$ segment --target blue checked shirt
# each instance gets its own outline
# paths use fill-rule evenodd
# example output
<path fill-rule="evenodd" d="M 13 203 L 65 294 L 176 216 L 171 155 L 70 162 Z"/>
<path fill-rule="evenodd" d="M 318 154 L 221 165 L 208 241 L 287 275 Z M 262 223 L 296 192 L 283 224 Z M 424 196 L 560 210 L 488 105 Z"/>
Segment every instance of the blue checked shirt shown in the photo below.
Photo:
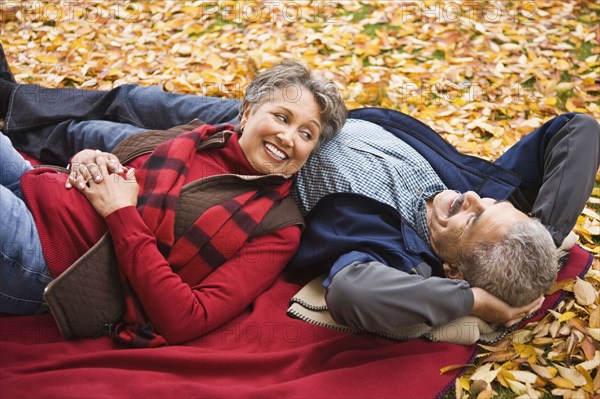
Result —
<path fill-rule="evenodd" d="M 321 198 L 328 194 L 340 192 L 352 192 L 367 196 L 394 207 L 424 241 L 429 242 L 429 235 L 426 222 L 426 211 L 425 200 L 446 188 L 427 160 L 407 144 L 383 128 L 370 122 L 354 119 L 348 119 L 342 131 L 331 140 L 321 146 L 319 150 L 309 158 L 306 164 L 299 172 L 298 179 L 292 194 L 302 213 L 306 214 Z"/>

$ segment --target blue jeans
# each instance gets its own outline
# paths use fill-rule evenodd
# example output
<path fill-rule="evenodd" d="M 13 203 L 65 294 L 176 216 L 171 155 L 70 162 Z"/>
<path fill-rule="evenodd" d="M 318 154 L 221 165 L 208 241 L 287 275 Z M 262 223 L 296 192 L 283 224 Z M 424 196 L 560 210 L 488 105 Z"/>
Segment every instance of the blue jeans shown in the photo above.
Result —
<path fill-rule="evenodd" d="M 0 133 L 0 162 L 1 166 L 0 183 L 0 227 L 0 312 L 19 315 L 41 313 L 47 311 L 47 306 L 43 300 L 43 291 L 51 279 L 42 251 L 40 239 L 31 213 L 24 202 L 20 188 L 20 178 L 23 173 L 32 168 L 31 164 L 22 157 L 13 147 L 10 141 L 4 134 Z"/>
<path fill-rule="evenodd" d="M 17 86 L 12 95 L 5 120 L 4 133 L 11 138 L 15 148 L 26 151 L 44 163 L 60 165 L 66 165 L 70 157 L 81 149 L 90 148 L 111 151 L 115 145 L 126 137 L 140 130 L 165 129 L 187 123 L 196 118 L 210 124 L 230 123 L 235 124 L 237 120 L 239 100 L 191 95 L 181 95 L 164 92 L 157 86 L 146 87 L 135 85 L 123 85 L 109 91 L 101 91 L 74 89 L 55 89 L 32 85 L 22 84 Z"/>

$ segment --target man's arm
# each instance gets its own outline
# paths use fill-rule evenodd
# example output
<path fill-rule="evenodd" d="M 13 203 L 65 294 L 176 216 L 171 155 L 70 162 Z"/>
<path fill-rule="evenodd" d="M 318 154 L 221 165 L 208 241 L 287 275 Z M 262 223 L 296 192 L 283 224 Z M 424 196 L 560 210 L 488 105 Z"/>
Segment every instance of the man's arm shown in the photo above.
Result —
<path fill-rule="evenodd" d="M 355 261 L 341 269 L 334 275 L 327 289 L 326 300 L 332 316 L 338 323 L 370 331 L 393 330 L 399 327 L 424 323 L 431 326 L 443 325 L 463 316 L 472 315 L 491 323 L 511 325 L 538 309 L 544 301 L 540 298 L 528 305 L 517 308 L 512 307 L 480 288 L 471 288 L 466 281 L 453 279 L 434 277 L 427 278 L 419 275 L 404 272 L 375 261 Z"/>
<path fill-rule="evenodd" d="M 334 275 L 327 289 L 326 301 L 333 317 L 338 323 L 371 331 L 389 330 L 404 326 L 424 323 L 431 326 L 443 325 L 455 319 L 469 314 L 473 306 L 473 295 L 467 281 L 433 277 L 427 278 L 398 270 L 376 261 L 364 262 L 356 261 L 344 267 Z"/>

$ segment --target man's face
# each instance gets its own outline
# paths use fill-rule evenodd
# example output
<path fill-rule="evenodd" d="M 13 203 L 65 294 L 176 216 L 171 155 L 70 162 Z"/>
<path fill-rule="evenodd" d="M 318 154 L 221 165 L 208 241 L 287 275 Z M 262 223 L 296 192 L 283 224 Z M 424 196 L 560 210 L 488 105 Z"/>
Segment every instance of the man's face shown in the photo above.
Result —
<path fill-rule="evenodd" d="M 529 217 L 518 210 L 508 201 L 499 201 L 489 198 L 482 198 L 477 194 L 471 191 L 461 194 L 451 190 L 446 190 L 438 194 L 427 203 L 427 220 L 432 247 L 437 256 L 443 261 L 452 263 L 457 261 L 460 255 L 472 250 L 476 245 L 497 242 L 506 234 L 512 225 Z"/>

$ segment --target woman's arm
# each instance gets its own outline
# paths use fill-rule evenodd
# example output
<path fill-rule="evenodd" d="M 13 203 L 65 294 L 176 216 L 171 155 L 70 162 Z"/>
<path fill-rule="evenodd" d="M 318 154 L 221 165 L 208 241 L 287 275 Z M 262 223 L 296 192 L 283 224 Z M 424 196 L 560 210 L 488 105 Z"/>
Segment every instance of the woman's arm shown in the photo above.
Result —
<path fill-rule="evenodd" d="M 80 190 L 104 219 L 111 234 L 119 265 L 138 297 L 146 313 L 157 330 L 172 344 L 184 342 L 202 335 L 228 321 L 249 306 L 257 296 L 271 285 L 296 252 L 299 244 L 300 230 L 295 226 L 287 227 L 249 241 L 235 256 L 220 266 L 196 286 L 192 287 L 182 281 L 157 248 L 155 236 L 146 225 L 135 207 L 137 200 L 138 188 L 132 168 L 127 173 L 127 180 L 116 174 L 109 174 L 105 157 L 96 157 L 97 165 L 88 165 L 88 169 L 97 169 L 102 176 L 101 183 L 90 182 Z"/>
<path fill-rule="evenodd" d="M 239 254 L 223 264 L 196 286 L 192 287 L 182 281 L 159 252 L 153 235 L 146 226 L 134 207 L 126 207 L 107 216 L 106 221 L 112 236 L 120 267 L 127 277 L 155 328 L 172 344 L 182 343 L 198 337 L 220 326 L 240 313 L 250 305 L 256 297 L 271 285 L 297 250 L 301 230 L 294 226 L 284 228 L 270 234 L 253 239 L 244 246 Z"/>

